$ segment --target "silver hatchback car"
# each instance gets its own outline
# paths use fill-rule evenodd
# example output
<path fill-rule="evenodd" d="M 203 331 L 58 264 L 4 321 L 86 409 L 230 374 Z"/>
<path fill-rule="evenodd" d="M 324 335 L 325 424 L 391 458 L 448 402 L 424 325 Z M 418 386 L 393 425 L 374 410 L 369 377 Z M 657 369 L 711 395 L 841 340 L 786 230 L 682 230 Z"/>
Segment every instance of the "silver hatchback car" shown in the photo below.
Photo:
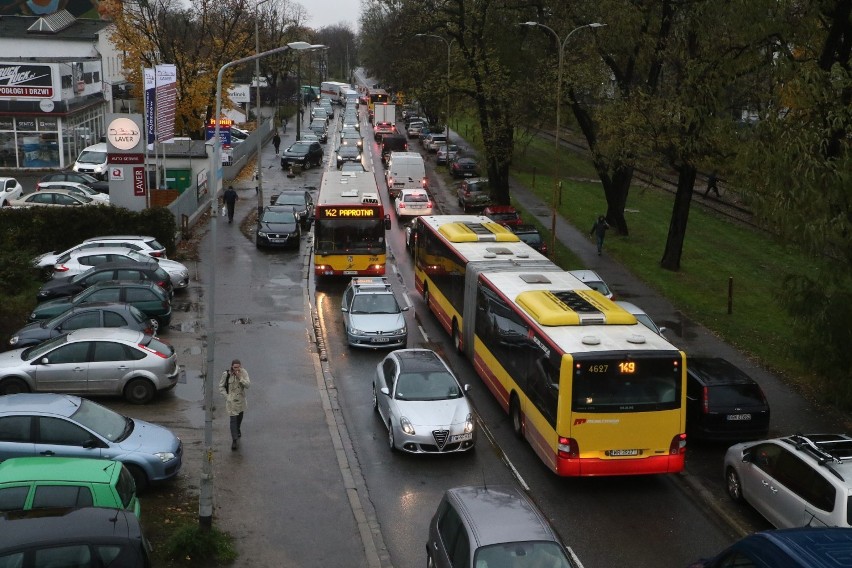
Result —
<path fill-rule="evenodd" d="M 387 277 L 360 277 L 352 279 L 344 292 L 341 307 L 348 344 L 352 347 L 387 348 L 405 347 L 407 343 L 407 327 L 403 313 L 408 310 L 408 307 L 401 307 L 396 300 Z"/>

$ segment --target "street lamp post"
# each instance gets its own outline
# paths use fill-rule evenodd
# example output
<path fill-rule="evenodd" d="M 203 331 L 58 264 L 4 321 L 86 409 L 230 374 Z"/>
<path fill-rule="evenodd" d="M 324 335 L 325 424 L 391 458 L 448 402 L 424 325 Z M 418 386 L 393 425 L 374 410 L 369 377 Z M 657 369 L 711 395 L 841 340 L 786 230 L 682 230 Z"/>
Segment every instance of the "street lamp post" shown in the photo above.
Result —
<path fill-rule="evenodd" d="M 213 443 L 212 412 L 214 379 L 213 374 L 216 336 L 215 331 L 215 309 L 216 271 L 215 263 L 210 262 L 208 276 L 209 283 L 207 300 L 208 326 L 206 367 L 204 383 L 204 406 L 205 416 L 202 469 L 199 499 L 199 523 L 202 528 L 212 527 L 213 497 L 212 475 Z M 208 187 L 211 194 L 211 227 L 210 240 L 212 247 L 216 248 L 217 234 L 218 192 L 222 177 L 222 144 L 220 132 L 220 121 L 222 101 L 221 95 L 223 74 L 227 68 L 291 49 L 298 50 L 313 49 L 325 46 L 315 46 L 305 42 L 292 42 L 286 45 L 226 63 L 219 70 L 217 80 L 215 114 L 215 132 L 213 140 L 213 154 Z"/>
<path fill-rule="evenodd" d="M 257 205 L 258 215 L 261 215 L 264 207 L 262 175 L 262 152 L 263 136 L 261 132 L 261 107 L 260 84 L 260 57 L 255 60 L 256 101 L 256 125 L 257 149 L 257 156 L 256 160 L 257 168 Z M 271 0 L 259 0 L 255 7 L 255 26 L 256 54 L 260 54 L 259 37 L 259 6 Z"/>
<path fill-rule="evenodd" d="M 446 128 L 445 151 L 445 157 L 447 161 L 447 167 L 450 168 L 449 157 L 450 131 L 450 92 L 451 48 L 452 43 L 455 41 L 455 38 L 448 40 L 441 36 L 433 34 L 417 33 L 414 37 L 429 37 L 438 39 L 445 43 L 447 47 L 447 79 L 446 86 L 447 92 L 446 96 L 447 108 L 446 118 L 447 124 Z"/>
<path fill-rule="evenodd" d="M 558 49 L 558 68 L 556 114 L 556 122 L 553 185 L 551 204 L 551 238 L 550 257 L 555 260 L 556 256 L 556 224 L 559 188 L 560 184 L 559 177 L 559 164 L 558 155 L 560 143 L 560 126 L 561 92 L 563 72 L 564 51 L 570 37 L 576 32 L 584 28 L 597 28 L 607 25 L 596 22 L 579 26 L 570 31 L 561 42 L 558 33 L 547 25 L 532 21 L 528 21 L 519 25 L 534 27 L 540 27 L 550 32 L 556 40 Z"/>

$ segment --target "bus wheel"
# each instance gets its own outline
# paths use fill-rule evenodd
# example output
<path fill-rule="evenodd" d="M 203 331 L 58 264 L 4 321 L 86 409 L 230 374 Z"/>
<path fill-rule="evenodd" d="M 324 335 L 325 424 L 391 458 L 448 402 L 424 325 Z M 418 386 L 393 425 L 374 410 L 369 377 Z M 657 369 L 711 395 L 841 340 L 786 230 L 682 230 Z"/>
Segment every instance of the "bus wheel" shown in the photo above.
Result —
<path fill-rule="evenodd" d="M 457 323 L 454 319 L 452 326 L 452 340 L 455 347 L 458 353 L 463 353 L 461 339 L 457 324 Z"/>
<path fill-rule="evenodd" d="M 513 430 L 520 439 L 524 439 L 523 426 L 524 428 L 522 414 L 521 414 L 519 401 L 516 395 L 513 394 L 510 401 L 510 416 Z"/>

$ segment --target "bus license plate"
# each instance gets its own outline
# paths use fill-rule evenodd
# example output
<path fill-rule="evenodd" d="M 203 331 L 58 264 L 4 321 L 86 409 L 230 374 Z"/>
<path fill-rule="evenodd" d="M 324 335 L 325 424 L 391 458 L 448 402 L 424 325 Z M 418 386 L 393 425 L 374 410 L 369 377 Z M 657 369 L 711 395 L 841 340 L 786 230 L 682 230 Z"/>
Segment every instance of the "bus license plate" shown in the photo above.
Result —
<path fill-rule="evenodd" d="M 461 434 L 452 436 L 450 440 L 452 442 L 456 442 L 467 441 L 472 439 L 472 433 L 464 433 L 466 434 Z"/>
<path fill-rule="evenodd" d="M 372 341 L 374 343 L 385 343 L 389 342 L 390 338 L 386 337 L 376 337 L 378 338 L 373 338 Z"/>
<path fill-rule="evenodd" d="M 353 270 L 346 270 L 342 271 L 342 274 L 347 275 L 357 275 L 358 273 L 357 271 Z"/>
<path fill-rule="evenodd" d="M 730 421 L 740 421 L 751 420 L 752 417 L 751 414 L 734 414 L 730 415 L 727 415 L 727 420 Z"/>
<path fill-rule="evenodd" d="M 641 452 L 637 449 L 623 449 L 621 450 L 609 450 L 609 456 L 614 456 L 618 457 L 623 456 L 637 456 Z"/>

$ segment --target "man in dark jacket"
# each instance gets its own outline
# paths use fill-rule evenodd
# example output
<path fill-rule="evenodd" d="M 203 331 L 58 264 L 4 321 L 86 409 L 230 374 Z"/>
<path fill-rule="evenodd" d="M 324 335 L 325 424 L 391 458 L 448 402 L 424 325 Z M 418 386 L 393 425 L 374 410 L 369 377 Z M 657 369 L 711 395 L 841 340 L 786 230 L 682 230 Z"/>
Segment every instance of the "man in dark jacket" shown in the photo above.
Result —
<path fill-rule="evenodd" d="M 590 232 L 590 236 L 592 235 L 596 236 L 598 256 L 602 254 L 602 248 L 606 231 L 609 227 L 604 215 L 599 215 Z"/>
<path fill-rule="evenodd" d="M 231 223 L 233 219 L 235 206 L 238 196 L 232 185 L 223 193 L 223 200 L 226 207 L 227 212 L 228 222 Z"/>

